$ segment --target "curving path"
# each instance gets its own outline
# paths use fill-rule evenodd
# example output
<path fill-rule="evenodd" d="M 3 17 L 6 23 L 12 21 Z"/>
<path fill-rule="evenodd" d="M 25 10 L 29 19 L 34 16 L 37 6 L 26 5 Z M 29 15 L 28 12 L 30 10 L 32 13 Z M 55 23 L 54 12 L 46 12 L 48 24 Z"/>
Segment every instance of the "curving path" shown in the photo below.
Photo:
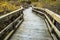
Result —
<path fill-rule="evenodd" d="M 32 12 L 32 8 L 31 7 L 25 10 L 24 11 L 24 22 L 22 24 L 15 33 L 11 38 L 10 40 L 52 40 L 52 39 L 48 31 L 48 29 L 44 20 L 45 19 L 43 19 Z"/>

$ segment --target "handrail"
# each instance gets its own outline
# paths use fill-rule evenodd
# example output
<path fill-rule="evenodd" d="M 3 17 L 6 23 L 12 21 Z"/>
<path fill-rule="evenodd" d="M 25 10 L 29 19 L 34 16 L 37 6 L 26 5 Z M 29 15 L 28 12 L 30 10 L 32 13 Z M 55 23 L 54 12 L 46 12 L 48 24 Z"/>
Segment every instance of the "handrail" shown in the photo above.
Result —
<path fill-rule="evenodd" d="M 48 14 L 53 18 L 59 23 L 60 23 L 60 15 L 57 14 L 48 9 L 44 8 L 32 7 L 38 9 L 39 9 L 43 11 L 47 12 L 47 14 Z"/>
<path fill-rule="evenodd" d="M 14 11 L 1 16 L 0 15 L 0 19 L 1 19 L 9 15 L 14 14 L 14 13 L 23 9 L 23 7 L 20 8 Z"/>
<path fill-rule="evenodd" d="M 42 14 L 42 13 L 40 13 L 40 12 L 43 12 L 44 17 L 46 18 L 50 25 L 51 25 L 52 32 L 54 30 L 60 39 L 60 31 L 59 31 L 60 29 L 57 28 L 57 26 L 55 25 L 60 24 L 60 15 L 57 14 L 45 8 L 38 8 L 38 7 L 33 7 L 33 10 L 34 12 L 38 12 L 39 14 Z M 59 25 L 58 27 L 60 27 Z M 39 12 L 39 11 L 41 11 Z"/>
<path fill-rule="evenodd" d="M 60 15 L 57 14 L 47 9 L 44 10 L 53 18 L 59 23 L 60 23 Z"/>
<path fill-rule="evenodd" d="M 13 21 L 22 13 L 19 13 L 23 10 L 22 6 L 20 9 L 14 11 L 1 16 L 0 17 L 0 26 L 1 30 L 0 31 L 4 28 Z M 2 24 L 2 25 L 1 26 L 1 24 Z M 3 28 L 2 27 L 3 25 Z"/>
<path fill-rule="evenodd" d="M 1 40 L 4 40 L 8 38 L 6 36 L 11 35 L 11 33 L 13 33 L 17 29 L 19 24 L 21 24 L 23 20 L 23 8 L 22 7 L 19 9 L 4 15 L 6 15 L 0 16 L 0 23 L 1 25 L 3 24 L 4 25 L 2 30 L 0 30 L 0 38 Z M 2 26 L 0 26 L 1 28 Z M 6 23 L 7 23 L 7 24 Z M 10 34 L 9 33 L 10 33 Z"/>
<path fill-rule="evenodd" d="M 56 14 L 58 13 L 53 12 L 50 10 L 45 8 L 33 7 L 34 8 L 47 13 L 48 14 L 53 18 L 59 23 L 60 23 L 60 15 Z"/>

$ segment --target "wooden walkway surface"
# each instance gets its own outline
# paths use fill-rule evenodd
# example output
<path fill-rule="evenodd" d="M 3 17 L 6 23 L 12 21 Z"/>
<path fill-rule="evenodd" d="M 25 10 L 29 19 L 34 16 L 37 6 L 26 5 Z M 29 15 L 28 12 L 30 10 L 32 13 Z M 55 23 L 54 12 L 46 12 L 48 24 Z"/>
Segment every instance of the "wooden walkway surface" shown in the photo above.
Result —
<path fill-rule="evenodd" d="M 52 38 L 49 33 L 48 30 L 47 26 L 44 20 L 45 19 L 43 19 L 32 12 L 32 8 L 31 7 L 25 10 L 24 11 L 24 21 L 18 29 L 11 38 L 10 40 L 52 40 Z"/>

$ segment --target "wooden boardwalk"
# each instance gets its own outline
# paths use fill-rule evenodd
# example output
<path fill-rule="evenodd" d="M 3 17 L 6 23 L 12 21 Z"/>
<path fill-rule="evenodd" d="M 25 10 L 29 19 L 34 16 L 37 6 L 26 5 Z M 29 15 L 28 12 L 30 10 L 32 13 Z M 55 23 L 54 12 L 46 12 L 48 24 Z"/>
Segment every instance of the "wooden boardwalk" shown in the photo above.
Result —
<path fill-rule="evenodd" d="M 31 7 L 25 10 L 24 11 L 24 22 L 22 24 L 15 33 L 11 38 L 10 40 L 52 40 L 52 38 L 49 33 L 48 30 L 47 26 L 44 20 L 45 19 L 43 19 L 32 12 L 32 8 Z"/>

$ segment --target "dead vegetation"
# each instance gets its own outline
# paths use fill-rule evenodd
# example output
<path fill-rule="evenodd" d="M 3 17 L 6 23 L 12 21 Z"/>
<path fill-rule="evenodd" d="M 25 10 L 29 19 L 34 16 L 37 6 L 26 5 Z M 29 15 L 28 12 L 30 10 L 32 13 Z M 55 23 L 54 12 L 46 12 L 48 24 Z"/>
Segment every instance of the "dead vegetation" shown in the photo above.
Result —
<path fill-rule="evenodd" d="M 60 14 L 60 0 L 37 0 L 37 2 L 32 2 L 33 5 L 39 7 L 47 8 L 59 14 Z"/>
<path fill-rule="evenodd" d="M 14 4 L 16 3 L 11 2 L 7 1 L 9 2 L 5 1 L 1 1 L 3 2 L 0 2 L 0 15 L 2 15 L 8 13 L 17 9 L 20 8 L 20 5 Z"/>

